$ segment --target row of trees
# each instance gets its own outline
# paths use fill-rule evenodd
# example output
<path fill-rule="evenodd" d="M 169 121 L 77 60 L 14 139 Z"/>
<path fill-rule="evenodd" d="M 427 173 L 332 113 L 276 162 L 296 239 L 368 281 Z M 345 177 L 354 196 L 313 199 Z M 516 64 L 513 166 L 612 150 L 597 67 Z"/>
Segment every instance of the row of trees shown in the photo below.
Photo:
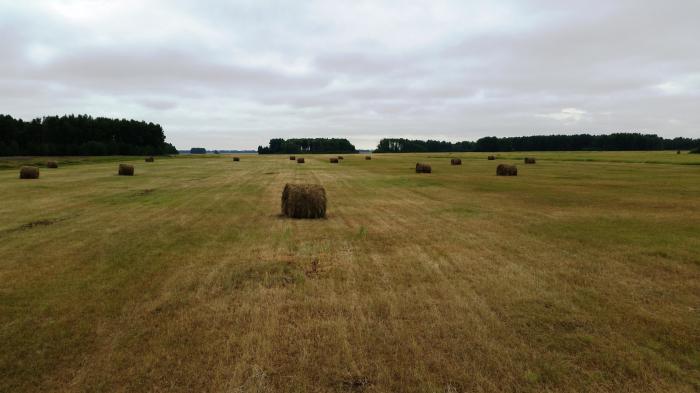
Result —
<path fill-rule="evenodd" d="M 343 153 L 348 154 L 357 153 L 355 146 L 350 143 L 347 139 L 335 138 L 307 138 L 287 139 L 276 138 L 270 140 L 268 147 L 258 146 L 258 154 L 299 154 L 303 153 L 314 154 L 319 153 L 338 154 Z"/>
<path fill-rule="evenodd" d="M 400 138 L 385 138 L 380 141 L 375 152 L 382 153 L 418 152 L 459 152 L 474 151 L 476 143 L 467 141 L 454 143 L 445 141 L 429 140 L 425 141 L 419 140 L 411 140 Z"/>
<path fill-rule="evenodd" d="M 627 133 L 616 133 L 607 135 L 592 135 L 588 134 L 568 135 L 546 135 L 515 137 L 485 137 L 473 142 L 450 142 L 429 140 L 425 141 L 401 139 L 382 139 L 377 147 L 376 152 L 464 152 L 475 151 L 479 152 L 502 151 L 571 151 L 590 150 L 594 151 L 603 150 L 684 150 L 700 148 L 700 139 L 685 138 L 681 137 L 670 139 L 663 138 L 653 134 Z"/>
<path fill-rule="evenodd" d="M 165 136 L 161 125 L 141 121 L 98 117 L 94 118 L 87 115 L 54 116 L 39 118 L 26 122 L 7 115 L 0 115 L 0 156 L 25 155 L 148 155 L 179 154 L 174 146 L 165 142 Z"/>

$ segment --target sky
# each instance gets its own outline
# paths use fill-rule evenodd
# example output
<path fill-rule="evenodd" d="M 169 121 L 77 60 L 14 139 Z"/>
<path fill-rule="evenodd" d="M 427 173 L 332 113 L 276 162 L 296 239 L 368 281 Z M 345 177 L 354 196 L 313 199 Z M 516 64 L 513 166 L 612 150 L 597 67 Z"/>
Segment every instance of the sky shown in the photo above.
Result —
<path fill-rule="evenodd" d="M 462 141 L 483 137 L 563 133 L 649 132 L 668 137 L 700 137 L 700 0 L 545 0 L 481 1 L 455 0 L 398 1 L 132 0 L 0 0 L 0 112 L 27 120 L 48 115 L 77 114 L 146 120 L 163 125 L 168 141 L 183 149 L 198 146 L 214 149 L 251 149 L 276 137 L 346 137 L 359 148 L 372 148 L 384 137 Z"/>

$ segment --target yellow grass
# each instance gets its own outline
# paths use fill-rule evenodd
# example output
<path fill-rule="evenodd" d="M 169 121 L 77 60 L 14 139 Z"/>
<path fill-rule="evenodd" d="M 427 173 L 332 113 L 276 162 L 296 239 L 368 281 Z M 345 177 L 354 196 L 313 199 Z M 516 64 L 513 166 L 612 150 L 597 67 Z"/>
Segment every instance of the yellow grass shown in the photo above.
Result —
<path fill-rule="evenodd" d="M 0 392 L 125 392 L 129 391 L 298 392 L 356 391 L 375 392 L 618 392 L 623 391 L 694 392 L 700 387 L 700 157 L 672 152 L 630 153 L 510 153 L 488 162 L 485 154 L 374 155 L 370 162 L 361 155 L 346 155 L 342 163 L 330 165 L 327 156 L 307 156 L 303 166 L 283 156 L 246 156 L 234 164 L 229 156 L 127 161 L 135 165 L 135 177 L 117 177 L 117 162 L 92 162 L 42 170 L 39 180 L 19 180 L 17 170 L 0 170 Z M 321 183 L 326 189 L 329 203 L 326 220 L 293 220 L 279 217 L 281 191 L 286 182 Z M 498 163 L 518 163 L 518 177 L 495 177 Z M 430 163 L 433 174 L 415 174 L 415 162 Z M 525 155 L 537 157 L 536 165 L 520 164 Z M 462 166 L 450 166 L 450 157 L 463 158 Z"/>

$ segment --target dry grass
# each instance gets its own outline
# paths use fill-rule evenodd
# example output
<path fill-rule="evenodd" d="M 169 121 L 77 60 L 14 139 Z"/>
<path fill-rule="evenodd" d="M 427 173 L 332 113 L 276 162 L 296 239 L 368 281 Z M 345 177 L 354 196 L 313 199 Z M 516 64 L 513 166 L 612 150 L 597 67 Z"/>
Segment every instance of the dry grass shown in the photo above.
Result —
<path fill-rule="evenodd" d="M 0 212 L 0 392 L 164 391 L 263 392 L 393 392 L 693 392 L 700 389 L 700 276 L 698 229 L 700 218 L 700 156 L 673 153 L 666 154 L 618 153 L 537 153 L 538 164 L 521 167 L 522 176 L 505 179 L 494 176 L 494 165 L 478 154 L 460 154 L 463 164 L 459 171 L 450 170 L 449 155 L 376 155 L 372 162 L 350 155 L 341 167 L 328 165 L 324 157 L 309 157 L 306 165 L 286 165 L 285 156 L 247 156 L 236 171 L 221 171 L 221 157 L 167 159 L 145 167 L 128 183 L 113 175 L 113 163 L 74 165 L 43 173 L 40 181 L 19 181 L 16 169 L 0 171 Z M 322 183 L 333 200 L 326 220 L 290 220 L 278 216 L 280 190 L 287 183 Z M 418 161 L 430 162 L 435 170 L 431 176 L 418 176 L 406 170 Z M 522 162 L 522 153 L 499 155 L 499 160 L 508 163 Z M 647 160 L 666 164 L 614 162 Z"/>

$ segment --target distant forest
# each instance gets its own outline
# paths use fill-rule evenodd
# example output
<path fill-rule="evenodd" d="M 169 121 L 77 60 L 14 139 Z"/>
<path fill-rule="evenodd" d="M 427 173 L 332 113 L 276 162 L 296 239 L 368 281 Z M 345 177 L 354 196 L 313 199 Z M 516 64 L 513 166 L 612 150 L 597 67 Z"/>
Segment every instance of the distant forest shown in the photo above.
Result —
<path fill-rule="evenodd" d="M 98 117 L 94 118 L 87 115 L 54 116 L 39 118 L 26 122 L 20 119 L 15 119 L 8 115 L 0 115 L 0 156 L 27 155 L 148 155 L 179 154 L 174 146 L 165 142 L 165 136 L 161 125 L 141 121 Z"/>
<path fill-rule="evenodd" d="M 258 146 L 258 154 L 297 154 L 306 153 L 310 154 L 325 153 L 337 154 L 342 153 L 348 154 L 357 153 L 355 146 L 350 143 L 347 139 L 331 138 L 314 138 L 286 139 L 277 138 L 270 140 L 268 147 Z"/>
<path fill-rule="evenodd" d="M 571 135 L 548 135 L 500 138 L 496 137 L 485 137 L 473 142 L 451 142 L 430 140 L 382 139 L 374 152 L 385 153 L 416 152 L 480 152 L 503 151 L 580 151 L 584 150 L 597 151 L 610 150 L 614 151 L 635 150 L 681 150 L 700 149 L 700 139 L 678 137 L 673 139 L 667 139 L 651 134 L 629 133 L 616 133 L 607 135 L 591 135 L 587 134 Z"/>

